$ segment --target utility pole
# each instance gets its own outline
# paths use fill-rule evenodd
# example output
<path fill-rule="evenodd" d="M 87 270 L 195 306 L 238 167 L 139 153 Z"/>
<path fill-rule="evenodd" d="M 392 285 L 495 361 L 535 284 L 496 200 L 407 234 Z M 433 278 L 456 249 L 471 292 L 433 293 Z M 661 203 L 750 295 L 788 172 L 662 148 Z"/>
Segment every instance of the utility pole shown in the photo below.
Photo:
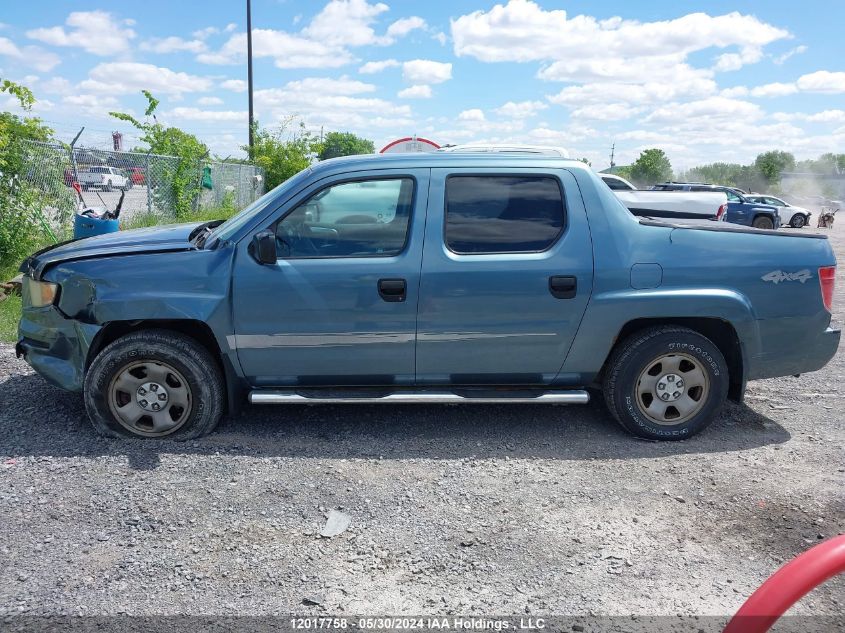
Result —
<path fill-rule="evenodd" d="M 615 141 L 612 145 L 610 159 L 610 169 L 612 170 L 615 165 L 614 159 L 615 155 Z"/>
<path fill-rule="evenodd" d="M 251 0 L 246 0 L 247 22 L 247 45 L 248 67 L 248 74 L 249 132 L 248 141 L 251 159 L 254 145 L 254 119 L 253 96 L 253 63 L 252 40 L 251 15 Z"/>

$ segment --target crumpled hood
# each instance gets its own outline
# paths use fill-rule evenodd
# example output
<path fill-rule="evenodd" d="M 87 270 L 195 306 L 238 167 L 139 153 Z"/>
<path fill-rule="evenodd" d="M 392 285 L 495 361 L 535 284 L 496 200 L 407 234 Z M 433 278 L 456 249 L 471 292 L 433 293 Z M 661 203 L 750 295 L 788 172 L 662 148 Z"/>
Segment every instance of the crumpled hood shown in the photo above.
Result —
<path fill-rule="evenodd" d="M 193 231 L 205 223 L 190 223 L 152 227 L 118 232 L 62 243 L 39 251 L 23 262 L 20 270 L 38 279 L 48 266 L 61 262 L 99 257 L 104 257 L 143 253 L 168 252 L 194 249 L 189 239 Z"/>

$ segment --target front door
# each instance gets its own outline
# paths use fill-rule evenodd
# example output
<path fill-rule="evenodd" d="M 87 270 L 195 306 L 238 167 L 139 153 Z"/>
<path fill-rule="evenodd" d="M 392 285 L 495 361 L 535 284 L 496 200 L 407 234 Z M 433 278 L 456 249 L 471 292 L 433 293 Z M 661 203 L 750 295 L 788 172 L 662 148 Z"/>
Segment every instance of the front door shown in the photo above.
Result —
<path fill-rule="evenodd" d="M 419 305 L 417 356 L 417 383 L 422 384 L 548 384 L 558 374 L 583 316 L 592 288 L 593 269 L 592 246 L 584 207 L 574 177 L 563 169 L 497 169 L 432 169 Z"/>
<path fill-rule="evenodd" d="M 358 171 L 354 177 L 329 178 L 308 188 L 295 201 L 286 205 L 268 227 L 276 233 L 278 259 L 275 265 L 260 265 L 249 253 L 249 239 L 239 244 L 233 279 L 235 342 L 243 371 L 253 386 L 337 386 L 410 384 L 414 382 L 416 314 L 429 176 L 429 169 Z"/>

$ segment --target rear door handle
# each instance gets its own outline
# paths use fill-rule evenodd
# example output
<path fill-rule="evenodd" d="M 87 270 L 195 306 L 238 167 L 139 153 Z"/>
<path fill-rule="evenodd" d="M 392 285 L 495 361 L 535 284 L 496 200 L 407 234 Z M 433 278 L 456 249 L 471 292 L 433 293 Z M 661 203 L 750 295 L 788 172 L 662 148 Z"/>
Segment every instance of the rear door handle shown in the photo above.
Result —
<path fill-rule="evenodd" d="M 382 299 L 387 302 L 401 302 L 405 301 L 407 293 L 407 284 L 405 279 L 380 279 L 378 282 L 378 292 Z"/>
<path fill-rule="evenodd" d="M 560 299 L 570 299 L 575 297 L 577 292 L 577 278 L 574 276 L 551 276 L 549 279 L 549 290 L 554 297 Z"/>

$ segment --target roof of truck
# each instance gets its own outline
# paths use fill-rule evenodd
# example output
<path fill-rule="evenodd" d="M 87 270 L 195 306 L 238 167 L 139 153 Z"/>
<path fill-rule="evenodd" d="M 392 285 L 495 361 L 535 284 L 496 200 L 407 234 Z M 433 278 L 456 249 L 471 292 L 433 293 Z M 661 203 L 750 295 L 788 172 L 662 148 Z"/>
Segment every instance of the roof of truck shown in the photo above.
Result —
<path fill-rule="evenodd" d="M 587 165 L 577 160 L 550 155 L 501 152 L 422 152 L 387 154 L 371 154 L 340 157 L 318 162 L 311 167 L 312 171 L 317 172 L 342 166 L 345 167 L 358 166 L 363 169 L 370 169 L 408 167 L 473 167 L 509 165 L 516 167 L 554 167 L 562 164 L 589 169 Z"/>

